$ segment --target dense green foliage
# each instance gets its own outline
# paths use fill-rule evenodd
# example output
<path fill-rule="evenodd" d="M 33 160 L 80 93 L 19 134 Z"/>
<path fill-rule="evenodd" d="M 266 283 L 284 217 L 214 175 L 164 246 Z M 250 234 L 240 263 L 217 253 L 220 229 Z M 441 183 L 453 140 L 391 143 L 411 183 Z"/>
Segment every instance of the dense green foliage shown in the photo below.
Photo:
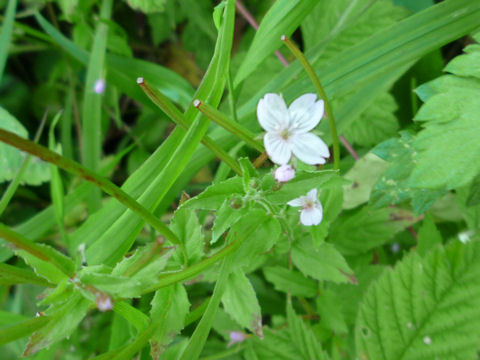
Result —
<path fill-rule="evenodd" d="M 0 300 L 0 343 L 2 360 L 26 357 L 33 359 L 372 359 L 477 359 L 480 348 L 480 8 L 480 1 L 447 0 L 434 4 L 434 0 L 279 0 L 251 1 L 169 0 L 83 1 L 75 0 L 29 1 L 0 0 Z M 286 126 L 280 136 L 292 147 L 294 171 L 281 161 L 274 162 L 267 136 L 275 136 L 276 127 Z M 330 157 L 325 164 L 308 160 L 318 148 L 310 149 L 300 135 L 315 142 L 318 134 L 329 147 Z M 323 99 L 307 109 L 305 94 L 315 92 Z M 258 30 L 249 25 L 247 8 L 259 22 Z M 291 107 L 282 114 L 283 99 L 265 94 L 279 93 Z M 286 125 L 281 122 L 286 113 L 294 120 Z M 335 127 L 343 145 L 338 153 Z M 302 122 L 319 115 L 313 126 Z M 295 42 L 308 59 L 295 52 Z M 340 166 L 332 161 L 339 154 Z"/>

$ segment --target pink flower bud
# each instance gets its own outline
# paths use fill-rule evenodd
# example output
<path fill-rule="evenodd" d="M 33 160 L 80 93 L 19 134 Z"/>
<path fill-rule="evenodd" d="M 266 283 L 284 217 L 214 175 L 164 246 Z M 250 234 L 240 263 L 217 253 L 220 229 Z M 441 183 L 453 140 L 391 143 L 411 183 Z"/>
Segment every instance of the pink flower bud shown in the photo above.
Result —
<path fill-rule="evenodd" d="M 229 334 L 230 340 L 228 344 L 227 343 L 227 347 L 229 347 L 237 343 L 240 343 L 244 341 L 248 336 L 248 335 L 242 332 L 238 331 L 231 331 Z"/>
<path fill-rule="evenodd" d="M 105 80 L 103 79 L 98 79 L 95 83 L 94 87 L 94 91 L 98 94 L 102 94 L 105 90 L 106 86 Z"/>
<path fill-rule="evenodd" d="M 112 310 L 113 306 L 113 302 L 110 296 L 104 293 L 98 293 L 96 297 L 97 307 L 99 311 L 104 312 Z"/>
<path fill-rule="evenodd" d="M 294 178 L 295 176 L 295 170 L 291 165 L 285 164 L 287 165 L 282 165 L 275 170 L 274 176 L 276 181 L 281 182 L 287 182 Z"/>

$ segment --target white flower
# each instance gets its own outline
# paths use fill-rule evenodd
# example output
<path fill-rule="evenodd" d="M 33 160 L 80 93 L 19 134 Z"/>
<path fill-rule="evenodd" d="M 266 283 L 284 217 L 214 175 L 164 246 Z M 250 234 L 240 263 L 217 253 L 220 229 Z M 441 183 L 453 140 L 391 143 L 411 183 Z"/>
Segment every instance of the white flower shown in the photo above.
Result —
<path fill-rule="evenodd" d="M 294 178 L 295 176 L 295 170 L 292 166 L 287 164 L 288 165 L 282 165 L 275 170 L 274 175 L 276 181 L 281 182 L 287 182 Z"/>
<path fill-rule="evenodd" d="M 264 138 L 265 149 L 272 161 L 280 165 L 287 164 L 291 157 L 292 153 L 299 159 L 304 162 L 311 165 L 318 164 L 324 164 L 330 155 L 327 145 L 317 136 L 309 132 L 317 126 L 324 114 L 324 104 L 323 100 L 316 101 L 317 96 L 311 93 L 305 94 L 294 100 L 288 109 L 282 97 L 273 93 L 267 93 L 259 102 L 257 108 L 257 116 L 260 124 L 267 132 Z"/>
<path fill-rule="evenodd" d="M 106 84 L 104 79 L 100 79 L 96 81 L 94 85 L 94 89 L 95 93 L 100 94 L 101 94 L 105 91 L 106 85 Z"/>
<path fill-rule="evenodd" d="M 313 189 L 308 192 L 306 196 L 302 196 L 298 198 L 292 200 L 288 202 L 288 205 L 295 207 L 302 207 L 300 218 L 301 223 L 306 226 L 317 225 L 321 223 L 323 216 L 323 210 L 321 204 L 317 199 L 317 189 Z"/>

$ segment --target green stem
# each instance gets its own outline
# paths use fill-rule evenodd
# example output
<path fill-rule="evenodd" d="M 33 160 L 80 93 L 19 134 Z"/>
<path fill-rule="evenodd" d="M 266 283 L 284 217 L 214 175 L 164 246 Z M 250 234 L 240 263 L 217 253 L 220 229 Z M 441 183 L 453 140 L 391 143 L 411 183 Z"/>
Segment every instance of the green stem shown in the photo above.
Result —
<path fill-rule="evenodd" d="M 152 226 L 168 240 L 175 244 L 180 245 L 183 250 L 183 245 L 174 233 L 162 222 L 146 208 L 125 192 L 110 181 L 76 162 L 51 151 L 42 146 L 20 137 L 13 133 L 0 128 L 0 141 L 4 142 L 28 153 L 36 156 L 47 162 L 52 163 L 61 168 L 94 184 L 108 194 L 114 197 L 120 202 L 136 213 Z"/>
<path fill-rule="evenodd" d="M 27 155 L 22 164 L 16 176 L 8 186 L 2 197 L 0 201 L 0 218 L 3 213 L 5 209 L 8 205 L 11 199 L 15 193 L 21 181 L 31 159 L 31 155 Z M 48 109 L 44 114 L 41 121 L 36 133 L 33 141 L 36 143 L 39 139 L 43 130 L 47 117 Z"/>
<path fill-rule="evenodd" d="M 261 153 L 265 151 L 263 145 L 254 139 L 255 135 L 245 128 L 238 123 L 234 122 L 222 113 L 216 109 L 209 105 L 197 99 L 194 101 L 193 105 L 207 117 L 218 124 L 231 133 L 236 136 Z"/>
<path fill-rule="evenodd" d="M 74 274 L 74 264 L 70 259 L 52 248 L 40 245 L 39 245 L 10 229 L 5 225 L 0 223 L 0 237 L 13 244 L 16 248 L 21 249 L 42 260 L 51 263 L 71 278 Z"/>
<path fill-rule="evenodd" d="M 237 113 L 236 109 L 235 96 L 234 91 L 233 80 L 231 74 L 231 69 L 229 65 L 229 69 L 227 75 L 227 86 L 229 94 L 229 103 L 231 115 L 234 121 L 238 123 Z"/>
<path fill-rule="evenodd" d="M 335 170 L 339 169 L 340 154 L 339 139 L 337 133 L 333 112 L 329 102 L 326 94 L 313 68 L 305 56 L 295 44 L 288 38 L 284 35 L 282 35 L 281 39 L 301 64 L 311 79 L 320 97 L 324 101 L 326 114 L 329 121 L 330 126 L 332 134 L 333 142 L 334 168 Z"/>
<path fill-rule="evenodd" d="M 143 78 L 138 78 L 137 83 L 154 104 L 158 106 L 172 121 L 186 130 L 188 130 L 189 126 L 184 116 L 177 107 L 176 107 L 159 91 L 153 87 L 149 86 Z M 210 150 L 221 160 L 226 163 L 229 167 L 239 175 L 242 175 L 241 170 L 236 160 L 232 157 L 224 150 L 214 142 L 211 138 L 206 135 L 202 140 L 202 143 Z"/>
<path fill-rule="evenodd" d="M 203 260 L 179 272 L 166 275 L 160 278 L 158 282 L 154 285 L 148 288 L 144 289 L 142 294 L 145 294 L 184 280 L 194 277 L 202 273 L 206 269 L 214 264 L 218 261 L 234 251 L 240 246 L 241 242 L 242 241 L 236 240 L 234 242 L 227 246 L 223 249 L 210 257 Z"/>

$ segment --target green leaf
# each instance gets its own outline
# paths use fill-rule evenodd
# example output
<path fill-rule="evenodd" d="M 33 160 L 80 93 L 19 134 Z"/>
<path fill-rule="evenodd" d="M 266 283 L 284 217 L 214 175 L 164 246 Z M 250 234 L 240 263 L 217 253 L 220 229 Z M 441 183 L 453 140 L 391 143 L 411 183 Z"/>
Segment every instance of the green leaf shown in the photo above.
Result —
<path fill-rule="evenodd" d="M 287 318 L 289 331 L 292 342 L 301 354 L 303 359 L 322 360 L 328 359 L 327 355 L 322 350 L 319 339 L 315 335 L 311 328 L 297 315 L 296 315 L 290 303 L 287 307 Z"/>
<path fill-rule="evenodd" d="M 33 272 L 29 270 L 23 269 L 16 266 L 0 263 L 0 285 L 10 285 L 26 283 L 49 287 L 54 285 L 47 281 L 43 278 L 38 276 Z"/>
<path fill-rule="evenodd" d="M 262 325 L 261 311 L 254 288 L 244 273 L 240 270 L 236 270 L 229 275 L 222 298 L 223 307 L 228 314 L 240 325 L 244 328 L 248 328 L 252 332 L 261 337 L 263 336 Z"/>
<path fill-rule="evenodd" d="M 50 318 L 46 317 L 36 317 L 28 320 L 20 321 L 23 317 L 17 320 L 12 317 L 18 314 L 3 313 L 2 311 L 1 317 L 2 327 L 0 330 L 0 345 L 2 345 L 27 336 L 39 329 L 43 327 L 49 322 Z M 8 321 L 8 326 L 4 326 L 7 319 L 21 322 L 14 324 L 10 324 L 10 321 Z"/>
<path fill-rule="evenodd" d="M 165 9 L 166 4 L 167 0 L 126 0 L 130 7 L 131 7 L 135 10 L 142 12 L 146 14 L 159 12 L 163 12 Z"/>
<path fill-rule="evenodd" d="M 250 211 L 248 206 L 243 206 L 239 208 L 232 207 L 231 200 L 227 198 L 219 209 L 215 212 L 215 221 L 212 230 L 212 235 L 211 244 L 214 244 L 227 229 L 231 227 L 241 218 Z"/>
<path fill-rule="evenodd" d="M 204 209 L 215 210 L 220 208 L 224 202 L 226 197 L 235 196 L 243 197 L 244 194 L 242 178 L 236 176 L 234 177 L 208 187 L 200 194 L 183 204 L 182 207 L 193 209 Z"/>
<path fill-rule="evenodd" d="M 431 215 L 427 213 L 418 232 L 417 244 L 417 250 L 419 254 L 423 257 L 438 244 L 442 244 L 443 239 L 441 234 L 436 227 L 435 223 Z"/>
<path fill-rule="evenodd" d="M 5 67 L 9 53 L 9 48 L 11 41 L 11 35 L 12 35 L 15 18 L 15 14 L 17 5 L 17 0 L 9 0 L 8 5 L 5 10 L 5 16 L 2 20 L 2 25 L 0 37 L 0 84 L 2 84 L 2 80 Z"/>
<path fill-rule="evenodd" d="M 170 225 L 171 230 L 178 236 L 182 244 L 184 244 L 189 264 L 197 263 L 204 255 L 203 250 L 205 243 L 204 237 L 202 232 L 202 228 L 194 211 L 185 208 L 181 208 L 176 211 Z M 174 257 L 183 265 L 183 255 L 179 252 L 175 252 Z M 179 259 L 176 255 L 180 255 Z"/>
<path fill-rule="evenodd" d="M 80 322 L 86 314 L 90 303 L 77 293 L 62 305 L 54 306 L 45 311 L 45 314 L 49 319 L 48 323 L 34 333 L 30 338 L 27 344 L 23 355 L 28 356 L 33 354 L 42 349 L 71 335 L 72 332 L 76 330 Z"/>
<path fill-rule="evenodd" d="M 376 207 L 380 207 L 392 204 L 397 204 L 412 199 L 412 205 L 415 213 L 418 214 L 425 212 L 436 200 L 445 193 L 441 190 L 434 190 L 413 188 L 410 183 L 409 178 L 416 162 L 418 161 L 418 154 L 413 145 L 414 136 L 403 130 L 400 134 L 400 138 L 388 140 L 378 145 L 372 152 L 379 157 L 391 163 L 387 170 L 383 172 L 373 189 L 371 195 L 371 203 Z"/>
<path fill-rule="evenodd" d="M 366 147 L 370 147 L 390 138 L 395 136 L 399 127 L 395 113 L 398 108 L 394 98 L 388 93 L 381 93 L 372 103 L 358 118 L 351 123 L 344 133 L 345 137 L 352 143 Z"/>
<path fill-rule="evenodd" d="M 388 208 L 372 209 L 369 205 L 352 211 L 343 213 L 330 227 L 329 237 L 342 254 L 347 255 L 354 255 L 367 252 L 373 248 L 380 246 L 389 240 L 396 234 L 417 221 L 411 212 L 403 209 L 390 207 Z"/>
<path fill-rule="evenodd" d="M 468 196 L 467 201 L 467 206 L 473 206 L 480 205 L 480 175 L 477 175 L 474 179 L 470 187 Z"/>
<path fill-rule="evenodd" d="M 24 160 L 27 155 L 23 153 L 19 150 L 9 145 L 2 143 L 0 143 L 0 173 L 0 182 L 13 180 L 21 167 Z M 32 157 L 25 171 L 21 180 L 21 184 L 35 185 L 39 185 L 50 180 L 50 174 L 48 166 L 49 165 L 37 158 Z M 24 138 L 28 138 L 28 133 L 24 126 L 14 117 L 8 112 L 4 108 L 0 107 L 0 128 L 10 131 Z"/>
<path fill-rule="evenodd" d="M 236 88 L 263 60 L 281 46 L 281 35 L 290 36 L 318 2 L 318 0 L 306 0 L 302 1 L 296 0 L 278 0 L 272 6 L 262 20 L 258 29 L 250 46 L 246 56 L 239 69 L 235 77 L 234 82 Z"/>
<path fill-rule="evenodd" d="M 477 357 L 478 344 L 477 340 L 480 335 L 480 316 L 478 310 L 480 303 L 480 264 L 478 260 L 480 253 L 480 243 L 473 241 L 466 244 L 454 242 L 445 249 L 438 247 L 423 259 L 413 252 L 392 270 L 387 270 L 369 290 L 363 299 L 356 325 L 356 336 L 357 356 L 361 358 L 386 360 L 422 358 L 460 359 L 473 359 Z"/>
<path fill-rule="evenodd" d="M 351 209 L 357 207 L 357 206 L 369 201 L 372 189 L 382 173 L 387 169 L 388 163 L 372 153 L 368 153 L 363 157 L 355 162 L 354 166 L 345 174 L 344 178 L 351 181 L 351 184 L 345 185 L 344 188 L 344 194 L 343 209 Z"/>
<path fill-rule="evenodd" d="M 241 244 L 234 254 L 235 269 L 248 266 L 255 263 L 258 258 L 264 256 L 265 252 L 272 248 L 281 236 L 281 228 L 279 222 L 270 215 L 267 215 L 264 210 L 254 209 L 249 212 L 233 225 L 227 237 L 227 243 L 237 239 L 241 240 Z"/>
<path fill-rule="evenodd" d="M 480 45 L 471 45 L 464 50 L 468 53 L 459 56 L 453 60 L 446 66 L 445 70 L 455 75 L 446 78 L 443 90 L 429 98 L 416 115 L 415 120 L 422 122 L 423 128 L 419 133 L 413 144 L 418 153 L 418 157 L 409 181 L 410 186 L 415 187 L 452 189 L 466 185 L 480 172 L 480 165 L 477 160 L 480 153 L 480 146 L 477 135 L 480 131 L 480 102 L 477 89 L 480 75 L 477 68 L 480 57 Z M 459 85 L 454 79 L 458 77 L 468 80 Z"/>
<path fill-rule="evenodd" d="M 291 271 L 281 266 L 276 266 L 274 267 L 264 267 L 263 272 L 266 279 L 273 284 L 275 289 L 286 293 L 290 293 L 294 296 L 309 297 L 313 297 L 316 295 L 318 286 L 315 281 L 304 276 L 300 273 L 294 270 Z"/>
<path fill-rule="evenodd" d="M 23 250 L 16 250 L 15 253 L 16 255 L 21 257 L 34 271 L 37 275 L 47 280 L 52 283 L 57 284 L 61 283 L 63 281 L 68 279 L 68 276 L 59 269 L 53 264 L 49 262 L 42 260 Z"/>
<path fill-rule="evenodd" d="M 341 254 L 335 248 L 332 244 L 324 243 L 315 248 L 310 240 L 307 238 L 294 244 L 292 248 L 292 260 L 296 267 L 305 275 L 321 281 L 329 281 L 337 283 L 350 282 L 355 283 L 356 281 L 354 274 Z"/>
<path fill-rule="evenodd" d="M 333 179 L 338 172 L 334 170 L 326 170 L 322 171 L 297 171 L 295 178 L 284 184 L 277 190 L 277 185 L 271 190 L 265 192 L 265 196 L 268 201 L 274 204 L 284 205 L 289 201 L 303 195 L 314 188 L 319 188 L 328 181 L 331 180 L 330 184 L 334 184 L 335 180 L 342 181 L 340 177 Z"/>
<path fill-rule="evenodd" d="M 189 311 L 190 305 L 185 288 L 182 284 L 179 283 L 157 290 L 151 303 L 151 317 L 155 319 L 161 318 L 162 319 L 158 329 L 150 340 L 150 353 L 153 359 L 160 359 L 163 352 L 167 346 L 184 327 L 185 319 Z"/>
<path fill-rule="evenodd" d="M 126 298 L 140 297 L 141 294 L 144 287 L 141 281 L 136 278 L 132 278 L 124 276 L 112 275 L 105 272 L 96 272 L 97 266 L 92 266 L 81 269 L 77 276 L 82 283 L 94 286 L 94 287 L 115 297 Z"/>
<path fill-rule="evenodd" d="M 303 360 L 305 359 L 302 354 L 292 341 L 289 328 L 270 330 L 272 329 L 264 328 L 264 339 L 260 339 L 256 337 L 250 341 L 249 347 L 247 352 L 250 356 L 245 358 L 249 360 L 255 360 L 259 359 L 264 360 Z"/>
<path fill-rule="evenodd" d="M 316 298 L 316 308 L 321 320 L 320 323 L 323 327 L 332 331 L 336 333 L 341 333 L 345 334 L 348 333 L 348 329 L 342 309 L 342 304 L 338 295 L 336 292 L 328 288 L 321 292 L 321 295 Z"/>
<path fill-rule="evenodd" d="M 102 103 L 102 95 L 95 92 L 95 85 L 97 81 L 104 78 L 104 67 L 106 48 L 108 33 L 108 26 L 103 22 L 98 22 L 94 38 L 87 70 L 82 107 L 82 162 L 86 167 L 95 172 L 99 171 L 102 148 L 102 131 L 101 127 L 102 123 L 101 118 L 102 111 L 101 107 Z M 87 201 L 89 212 L 92 213 L 101 207 L 101 193 L 99 189 L 92 187 L 89 195 Z M 111 16 L 113 4 L 113 0 L 102 0 L 99 17 L 108 21 Z"/>

